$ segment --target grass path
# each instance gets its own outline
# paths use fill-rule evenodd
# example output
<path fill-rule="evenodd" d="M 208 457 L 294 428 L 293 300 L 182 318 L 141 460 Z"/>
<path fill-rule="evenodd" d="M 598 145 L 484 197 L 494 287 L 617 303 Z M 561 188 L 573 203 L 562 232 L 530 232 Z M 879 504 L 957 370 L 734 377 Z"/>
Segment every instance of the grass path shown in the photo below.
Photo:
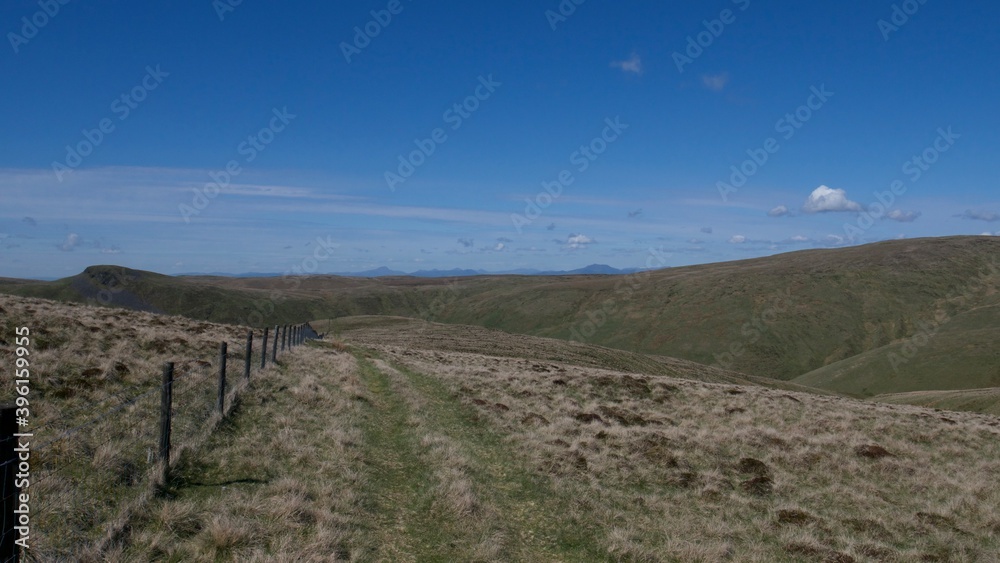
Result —
<path fill-rule="evenodd" d="M 363 349 L 346 353 L 316 344 L 287 356 L 280 369 L 255 378 L 229 419 L 219 427 L 200 451 L 192 452 L 175 470 L 168 497 L 156 499 L 135 523 L 128 543 L 102 555 L 103 560 L 216 561 L 341 561 L 573 561 L 606 559 L 606 554 L 596 543 L 600 530 L 565 517 L 570 499 L 555 493 L 544 478 L 530 471 L 491 427 L 432 376 L 390 364 Z"/>
<path fill-rule="evenodd" d="M 366 458 L 371 463 L 372 475 L 370 482 L 376 513 L 381 515 L 379 530 L 379 559 L 435 561 L 504 559 L 526 561 L 600 559 L 600 549 L 592 542 L 597 530 L 589 530 L 560 516 L 567 500 L 553 496 L 542 479 L 520 465 L 510 449 L 476 414 L 449 395 L 445 387 L 429 376 L 392 366 L 359 353 L 360 375 L 372 397 L 373 419 L 365 433 Z"/>

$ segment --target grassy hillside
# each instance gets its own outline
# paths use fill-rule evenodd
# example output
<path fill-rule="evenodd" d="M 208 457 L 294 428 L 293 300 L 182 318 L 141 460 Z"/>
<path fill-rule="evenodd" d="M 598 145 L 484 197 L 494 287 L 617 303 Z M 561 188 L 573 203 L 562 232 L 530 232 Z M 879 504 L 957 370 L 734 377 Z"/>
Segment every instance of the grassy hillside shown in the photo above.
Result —
<path fill-rule="evenodd" d="M 125 559 L 304 560 L 334 553 L 344 560 L 565 561 L 845 561 L 988 560 L 1000 547 L 1000 523 L 994 511 L 999 492 L 988 475 L 997 469 L 1000 423 L 995 418 L 865 402 L 750 386 L 710 383 L 507 356 L 517 343 L 484 339 L 472 332 L 417 337 L 420 348 L 400 345 L 407 336 L 377 342 L 388 334 L 356 326 L 342 334 L 349 343 L 318 344 L 292 358 L 281 383 L 265 379 L 225 435 L 212 442 L 209 456 L 184 468 L 183 482 L 215 486 L 187 486 L 155 508 L 122 552 Z M 262 443 L 280 459 L 260 456 Z"/>
<path fill-rule="evenodd" d="M 383 278 L 358 279 L 323 276 L 245 279 L 203 277 L 169 278 L 141 272 L 129 279 L 113 298 L 113 304 L 183 314 L 218 322 L 271 323 L 298 319 L 380 314 L 416 317 L 447 323 L 482 326 L 521 334 L 578 340 L 624 350 L 675 357 L 785 381 L 920 334 L 923 324 L 943 313 L 953 318 L 951 335 L 938 340 L 943 355 L 960 353 L 954 344 L 976 342 L 979 349 L 997 348 L 991 328 L 999 322 L 992 298 L 1000 284 L 996 261 L 1000 253 L 998 237 L 949 237 L 945 238 L 891 241 L 843 249 L 802 251 L 752 260 L 678 268 L 625 276 L 576 276 L 554 277 L 494 276 L 454 279 Z M 0 284 L 0 291 L 82 301 L 108 281 L 107 268 L 92 268 L 77 277 L 50 283 Z M 983 386 L 1000 362 L 976 351 L 978 359 L 966 361 L 957 377 L 963 386 Z M 869 385 L 869 393 L 883 392 Z"/>
<path fill-rule="evenodd" d="M 983 561 L 1000 550 L 999 490 L 992 478 L 1000 469 L 1000 418 L 802 393 L 780 381 L 773 386 L 732 384 L 735 374 L 675 360 L 649 358 L 610 349 L 402 319 L 337 319 L 329 327 L 339 337 L 286 351 L 275 368 L 255 372 L 223 423 L 211 417 L 214 395 L 210 360 L 220 339 L 239 343 L 244 329 L 180 318 L 0 296 L 0 360 L 11 361 L 13 326 L 32 326 L 34 440 L 32 553 L 41 560 L 149 561 L 492 560 L 517 561 Z M 185 382 L 175 393 L 177 440 L 189 446 L 177 455 L 170 481 L 148 492 L 146 453 L 155 440 L 157 393 L 117 411 L 112 408 L 136 394 L 156 390 L 161 362 L 176 360 Z M 106 535 L 108 521 L 117 523 L 120 534 Z M 79 430 L 96 412 L 109 415 Z M 74 439 L 55 441 L 66 431 Z"/>
<path fill-rule="evenodd" d="M 173 445 L 176 460 L 204 440 L 204 434 L 216 421 L 218 343 L 228 342 L 230 390 L 241 384 L 246 328 L 140 312 L 59 303 L 46 300 L 0 295 L 0 361 L 6 366 L 14 366 L 16 328 L 25 327 L 30 330 L 29 361 L 30 412 L 27 431 L 33 433 L 31 456 L 31 552 L 39 561 L 86 560 L 85 551 L 105 538 L 135 503 L 149 496 L 155 461 L 150 454 L 157 448 L 161 373 L 165 362 L 175 362 Z M 15 395 L 13 372 L 0 380 L 0 402 L 9 403 Z M 254 366 L 258 365 L 261 341 L 255 340 Z"/>
<path fill-rule="evenodd" d="M 915 335 L 812 371 L 793 380 L 804 385 L 862 397 L 888 393 L 900 393 L 912 391 L 955 390 L 1000 387 L 1000 294 L 996 293 L 996 285 L 991 283 L 975 289 L 970 286 L 968 301 L 979 304 L 966 312 L 954 314 L 947 313 L 947 299 Z"/>
<path fill-rule="evenodd" d="M 518 359 L 523 365 L 542 371 L 556 369 L 550 363 L 614 370 L 622 372 L 669 376 L 705 382 L 738 384 L 825 394 L 823 390 L 813 389 L 785 381 L 764 378 L 670 357 L 645 355 L 616 349 L 562 340 L 513 334 L 481 327 L 435 323 L 402 317 L 365 316 L 313 321 L 310 323 L 319 330 L 327 330 L 331 336 L 365 346 L 391 346 L 398 350 L 405 350 L 407 355 L 426 357 L 432 360 L 442 352 L 478 354 Z"/>

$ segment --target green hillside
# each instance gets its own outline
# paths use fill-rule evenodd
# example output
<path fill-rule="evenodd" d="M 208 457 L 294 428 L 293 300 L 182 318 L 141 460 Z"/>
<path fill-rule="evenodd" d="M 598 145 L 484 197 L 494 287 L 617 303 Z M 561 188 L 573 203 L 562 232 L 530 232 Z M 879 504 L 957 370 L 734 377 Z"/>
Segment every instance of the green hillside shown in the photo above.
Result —
<path fill-rule="evenodd" d="M 968 312 L 951 316 L 943 313 L 911 337 L 820 368 L 794 379 L 797 383 L 847 394 L 864 397 L 886 393 L 1000 387 L 1000 316 L 1000 296 L 994 295 L 983 298 L 994 303 L 980 306 Z"/>
<path fill-rule="evenodd" d="M 989 351 L 1000 347 L 995 293 L 1000 286 L 1000 237 L 949 237 L 891 241 L 847 248 L 803 251 L 750 260 L 676 268 L 622 276 L 488 276 L 448 279 L 390 278 L 366 279 L 320 276 L 273 278 L 170 277 L 109 267 L 93 267 L 77 276 L 54 282 L 0 283 L 0 291 L 72 301 L 93 301 L 108 284 L 120 283 L 112 297 L 111 305 L 184 315 L 219 322 L 259 325 L 302 319 L 373 315 L 409 316 L 452 324 L 475 325 L 528 335 L 574 340 L 641 353 L 674 357 L 771 378 L 789 380 L 829 366 L 833 371 L 843 369 L 844 391 L 861 394 L 939 387 L 942 376 L 951 388 L 990 386 L 1000 361 Z M 924 325 L 942 314 L 953 320 L 920 353 L 921 360 L 907 363 L 906 386 L 865 382 L 873 377 L 887 381 L 878 367 L 888 349 L 921 332 Z M 953 375 L 940 375 L 957 364 L 947 358 L 962 354 L 961 369 Z M 858 367 L 847 369 L 840 362 L 854 358 Z M 807 380 L 819 384 L 826 376 Z"/>

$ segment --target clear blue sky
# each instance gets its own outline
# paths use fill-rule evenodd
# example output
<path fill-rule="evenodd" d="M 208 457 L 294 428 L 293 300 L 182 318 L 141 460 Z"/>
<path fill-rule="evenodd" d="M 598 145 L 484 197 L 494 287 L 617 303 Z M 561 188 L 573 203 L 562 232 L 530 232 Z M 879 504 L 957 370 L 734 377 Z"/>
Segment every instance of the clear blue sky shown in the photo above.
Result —
<path fill-rule="evenodd" d="M 75 274 L 90 264 L 110 263 L 163 272 L 357 271 L 382 266 L 405 271 L 436 268 L 569 269 L 600 262 L 619 267 L 674 266 L 905 237 L 1000 233 L 996 164 L 1000 155 L 1000 113 L 997 109 L 1000 3 L 981 1 L 792 2 L 729 0 L 684 3 L 584 1 L 543 1 L 473 2 L 382 1 L 346 2 L 145 2 L 10 0 L 0 6 L 3 128 L 0 137 L 0 277 L 57 277 Z"/>

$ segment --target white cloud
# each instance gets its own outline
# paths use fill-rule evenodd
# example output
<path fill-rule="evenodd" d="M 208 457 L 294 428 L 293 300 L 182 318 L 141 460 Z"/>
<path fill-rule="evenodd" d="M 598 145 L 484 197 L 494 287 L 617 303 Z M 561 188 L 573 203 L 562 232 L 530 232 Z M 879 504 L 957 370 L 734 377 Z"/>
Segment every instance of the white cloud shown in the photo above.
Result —
<path fill-rule="evenodd" d="M 923 214 L 920 212 L 905 212 L 899 209 L 894 209 L 885 216 L 889 219 L 900 222 L 913 222 Z"/>
<path fill-rule="evenodd" d="M 565 244 L 566 247 L 573 250 L 587 247 L 587 246 L 597 242 L 583 234 L 570 234 Z"/>
<path fill-rule="evenodd" d="M 807 237 L 801 235 L 798 235 L 791 237 L 790 241 L 795 242 L 808 242 L 810 239 Z"/>
<path fill-rule="evenodd" d="M 980 237 L 981 236 L 996 236 L 1000 237 L 1000 231 L 996 232 L 997 233 L 992 233 L 988 231 L 981 233 Z"/>
<path fill-rule="evenodd" d="M 59 250 L 66 252 L 73 251 L 75 247 L 79 245 L 80 239 L 78 234 L 74 233 L 70 233 L 62 244 L 58 246 Z"/>
<path fill-rule="evenodd" d="M 611 63 L 611 67 L 618 68 L 624 72 L 628 72 L 641 75 L 643 71 L 641 58 L 638 55 L 633 53 L 630 59 L 623 61 L 614 61 Z"/>
<path fill-rule="evenodd" d="M 721 92 L 725 87 L 729 80 L 729 74 L 724 72 L 719 74 L 713 75 L 706 74 L 701 76 L 703 86 L 710 90 L 717 92 Z"/>
<path fill-rule="evenodd" d="M 790 215 L 790 211 L 787 207 L 783 205 L 779 205 L 768 212 L 768 216 L 773 217 L 781 217 Z"/>
<path fill-rule="evenodd" d="M 841 189 L 832 189 L 825 185 L 821 185 L 812 192 L 803 206 L 802 210 L 807 213 L 836 212 L 858 212 L 862 211 L 862 206 L 858 203 L 848 199 L 845 190 Z"/>
<path fill-rule="evenodd" d="M 741 244 L 745 243 L 747 240 L 746 236 L 740 235 L 734 235 L 729 239 L 729 243 L 736 244 Z"/>

